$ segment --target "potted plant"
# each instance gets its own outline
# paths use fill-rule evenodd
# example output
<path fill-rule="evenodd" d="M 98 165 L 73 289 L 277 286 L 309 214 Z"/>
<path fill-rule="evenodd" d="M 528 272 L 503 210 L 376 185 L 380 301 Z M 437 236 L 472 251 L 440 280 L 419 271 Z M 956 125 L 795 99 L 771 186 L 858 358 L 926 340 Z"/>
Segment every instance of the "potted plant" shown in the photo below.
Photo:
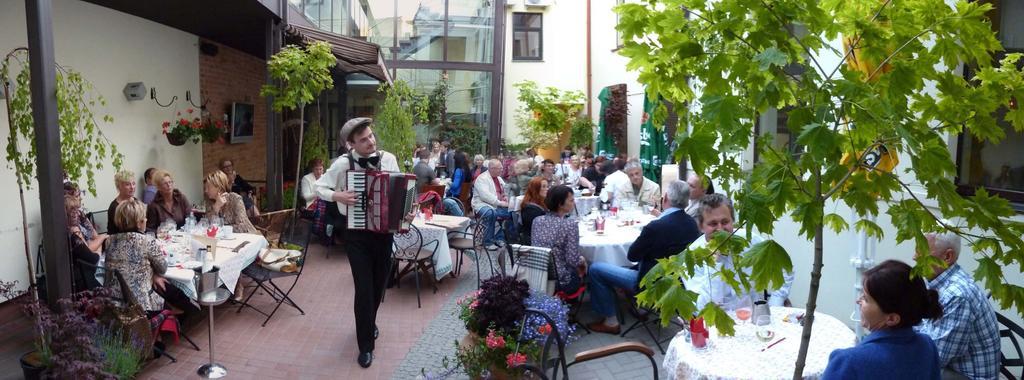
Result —
<path fill-rule="evenodd" d="M 175 146 L 179 146 L 183 145 L 190 140 L 194 143 L 204 142 L 205 143 L 224 143 L 223 137 L 226 130 L 226 124 L 220 120 L 213 120 L 207 116 L 202 118 L 198 117 L 193 117 L 189 119 L 194 112 L 193 108 L 188 108 L 184 117 L 180 111 L 176 113 L 176 120 L 172 121 L 164 121 L 162 124 L 162 132 L 167 138 L 169 143 Z"/>
<path fill-rule="evenodd" d="M 560 331 L 566 336 L 571 336 L 573 329 L 567 318 L 568 308 L 556 298 L 536 292 L 531 292 L 527 283 L 510 276 L 496 276 L 481 283 L 481 288 L 457 301 L 459 316 L 466 326 L 467 334 L 457 345 L 456 360 L 470 378 L 518 378 L 523 374 L 510 368 L 525 362 L 538 360 L 541 352 L 541 344 L 553 327 L 540 318 L 530 318 L 524 321 L 523 316 L 527 308 L 540 310 L 552 317 Z"/>
<path fill-rule="evenodd" d="M 399 163 L 411 162 L 413 149 L 415 145 L 415 133 L 413 129 L 414 121 L 418 118 L 424 120 L 424 115 L 419 112 L 414 113 L 414 109 L 423 110 L 412 89 L 406 82 L 399 80 L 389 85 L 383 83 L 377 90 L 385 95 L 384 102 L 378 107 L 378 113 L 374 115 L 375 133 L 382 149 L 395 155 Z"/>
<path fill-rule="evenodd" d="M 534 147 L 538 149 L 538 153 L 548 159 L 558 161 L 560 151 L 569 142 L 573 123 L 579 118 L 586 98 L 581 91 L 563 91 L 553 87 L 539 88 L 535 82 L 525 81 L 514 85 L 519 91 L 518 99 L 522 105 L 517 120 L 521 130 L 521 136 L 525 139 Z"/>
<path fill-rule="evenodd" d="M 132 378 L 140 371 L 147 352 L 147 344 L 152 338 L 147 334 L 137 334 L 123 326 L 115 315 L 116 306 L 109 288 L 81 292 L 59 300 L 57 310 L 52 310 L 37 300 L 30 300 L 24 304 L 24 312 L 34 320 L 35 350 L 21 356 L 20 361 L 25 379 L 54 378 Z M 23 292 L 15 290 L 16 282 L 0 281 L 0 299 L 7 300 L 19 297 Z"/>

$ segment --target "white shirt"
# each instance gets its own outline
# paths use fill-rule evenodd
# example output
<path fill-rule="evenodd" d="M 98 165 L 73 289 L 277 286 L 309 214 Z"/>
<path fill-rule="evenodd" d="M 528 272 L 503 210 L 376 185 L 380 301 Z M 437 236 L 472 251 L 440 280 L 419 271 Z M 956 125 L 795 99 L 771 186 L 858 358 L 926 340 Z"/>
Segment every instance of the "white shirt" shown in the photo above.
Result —
<path fill-rule="evenodd" d="M 305 202 L 305 208 L 309 208 L 313 203 L 317 196 L 315 189 L 315 184 L 317 180 L 313 173 L 309 173 L 302 178 L 301 185 L 301 195 Z"/>
<path fill-rule="evenodd" d="M 694 275 L 687 279 L 683 279 L 687 289 L 698 293 L 697 310 L 702 309 L 709 301 L 724 305 L 734 302 L 738 297 L 734 289 L 723 281 L 719 275 L 719 267 L 700 266 L 696 268 Z M 783 274 L 785 283 L 780 289 L 770 291 L 769 306 L 782 306 L 787 298 L 794 279 L 793 272 L 787 272 Z M 720 268 L 732 269 L 734 265 L 731 256 L 722 256 L 717 260 Z M 687 249 L 693 249 L 707 246 L 707 240 L 702 237 L 694 241 Z M 755 301 L 763 298 L 758 290 L 752 289 L 746 293 Z M 766 240 L 758 234 L 752 234 L 750 246 Z M 736 231 L 736 236 L 745 236 L 745 231 L 741 229 Z"/>
<path fill-rule="evenodd" d="M 617 170 L 606 177 L 603 183 L 602 193 L 607 191 L 611 196 L 617 193 L 621 187 L 627 186 L 631 186 L 631 183 L 627 174 L 621 170 Z"/>
<path fill-rule="evenodd" d="M 347 155 L 342 155 L 336 159 L 315 184 L 316 192 L 319 197 L 325 201 L 332 202 L 334 192 L 347 190 L 347 177 L 346 173 L 350 166 Z M 390 172 L 401 172 L 397 163 L 397 159 L 393 154 L 382 151 L 377 152 L 381 157 L 380 163 L 380 170 Z M 342 215 L 347 215 L 346 206 L 340 202 L 336 204 Z M 349 153 L 356 159 L 362 157 L 353 151 Z M 355 169 L 360 170 L 360 166 L 356 162 Z"/>
<path fill-rule="evenodd" d="M 555 177 L 563 181 L 563 183 L 570 186 L 574 188 L 579 186 L 579 180 L 582 175 L 582 169 L 573 170 L 570 164 L 558 164 L 556 166 Z"/>

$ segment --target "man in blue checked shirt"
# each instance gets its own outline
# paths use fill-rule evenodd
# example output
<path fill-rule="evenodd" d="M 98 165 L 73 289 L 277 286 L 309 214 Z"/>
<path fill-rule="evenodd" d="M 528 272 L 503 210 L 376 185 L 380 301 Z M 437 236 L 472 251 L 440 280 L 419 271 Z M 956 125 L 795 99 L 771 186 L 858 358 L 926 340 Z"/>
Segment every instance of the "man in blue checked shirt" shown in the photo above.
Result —
<path fill-rule="evenodd" d="M 929 336 L 936 342 L 944 379 L 996 379 L 998 375 L 1000 341 L 995 313 L 985 294 L 962 268 L 957 263 L 961 247 L 961 240 L 959 236 L 951 232 L 927 234 L 931 255 L 945 262 L 948 268 L 934 267 L 934 276 L 928 281 L 928 287 L 938 291 L 944 314 L 940 319 L 932 320 L 926 319 L 914 329 Z"/>

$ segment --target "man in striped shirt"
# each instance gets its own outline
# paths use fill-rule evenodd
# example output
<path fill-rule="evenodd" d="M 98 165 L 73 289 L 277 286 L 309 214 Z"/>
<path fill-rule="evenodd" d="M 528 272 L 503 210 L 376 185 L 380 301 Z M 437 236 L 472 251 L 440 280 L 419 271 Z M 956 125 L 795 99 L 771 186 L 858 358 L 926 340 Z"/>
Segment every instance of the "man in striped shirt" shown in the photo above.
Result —
<path fill-rule="evenodd" d="M 946 268 L 934 267 L 934 276 L 928 281 L 928 288 L 937 290 L 943 309 L 943 317 L 933 320 L 925 319 L 915 329 L 919 332 L 929 335 L 936 344 L 943 369 L 943 378 L 996 379 L 998 375 L 1000 341 L 995 313 L 985 294 L 964 270 L 957 263 L 961 247 L 961 240 L 959 236 L 951 232 L 927 234 L 931 255 L 946 263 Z"/>

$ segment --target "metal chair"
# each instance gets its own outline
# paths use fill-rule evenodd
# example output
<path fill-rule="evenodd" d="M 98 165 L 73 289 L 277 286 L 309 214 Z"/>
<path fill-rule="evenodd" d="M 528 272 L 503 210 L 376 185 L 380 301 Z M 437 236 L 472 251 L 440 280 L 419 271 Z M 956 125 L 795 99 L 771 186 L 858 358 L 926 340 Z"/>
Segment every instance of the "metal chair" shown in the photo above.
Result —
<path fill-rule="evenodd" d="M 526 321 L 532 317 L 541 317 L 552 329 L 541 345 L 541 357 L 539 362 L 519 364 L 515 368 L 528 372 L 537 377 L 544 380 L 551 379 L 557 380 L 560 371 L 564 379 L 568 379 L 568 368 L 574 365 L 627 352 L 636 352 L 646 356 L 651 365 L 654 380 L 659 380 L 658 366 L 653 356 L 653 350 L 640 342 L 627 342 L 617 343 L 577 353 L 571 362 L 566 362 L 565 347 L 565 341 L 554 320 L 544 312 L 533 309 L 527 309 L 521 326 L 527 326 Z M 549 352 L 553 346 L 557 351 L 557 356 L 552 356 Z M 519 337 L 520 341 L 524 339 L 521 332 Z"/>
<path fill-rule="evenodd" d="M 263 234 L 268 241 L 271 247 L 275 247 L 278 243 L 285 228 L 292 218 L 295 209 L 287 209 L 272 212 L 264 213 L 253 219 L 254 227 Z"/>
<path fill-rule="evenodd" d="M 633 330 L 642 327 L 655 344 L 661 353 L 664 355 L 665 351 L 662 344 L 672 339 L 671 336 L 664 339 L 659 339 L 660 334 L 663 327 L 661 326 L 659 312 L 652 309 L 636 305 L 635 300 L 635 293 L 626 292 L 630 299 L 629 306 L 629 311 L 637 320 L 622 332 L 619 336 L 624 337 Z M 686 328 L 676 318 L 672 318 L 671 323 L 681 328 Z M 659 334 L 655 334 L 650 325 L 654 325 L 657 327 Z M 620 314 L 620 321 L 622 319 Z"/>
<path fill-rule="evenodd" d="M 255 290 L 249 293 L 241 303 L 236 313 L 240 313 L 243 308 L 248 307 L 266 316 L 262 326 L 266 325 L 283 303 L 285 303 L 299 311 L 301 315 L 305 315 L 304 311 L 290 298 L 290 292 L 294 289 L 308 262 L 306 260 L 308 252 L 308 246 L 313 230 L 310 221 L 299 218 L 289 218 L 290 224 L 285 229 L 280 239 L 282 244 L 294 245 L 294 249 L 301 252 L 298 269 L 294 272 L 280 272 L 267 269 L 255 261 L 242 270 L 242 274 L 256 282 L 256 287 L 265 291 L 275 300 L 275 306 L 271 312 L 267 313 L 250 304 L 249 300 L 256 294 Z M 285 290 L 273 281 L 285 278 L 291 278 L 292 282 Z"/>
<path fill-rule="evenodd" d="M 433 257 L 437 252 L 439 245 L 438 239 L 424 244 L 421 232 L 415 225 L 411 225 L 408 232 L 394 235 L 393 250 L 393 257 L 395 261 L 395 283 L 399 288 L 401 278 L 408 273 L 413 272 L 415 280 L 418 309 L 421 305 L 420 292 L 420 272 L 434 275 L 430 278 L 434 294 L 438 290 L 436 283 L 436 269 L 433 263 Z M 427 247 L 432 244 L 433 248 L 427 250 Z M 402 263 L 405 263 L 405 267 L 400 269 Z"/>
<path fill-rule="evenodd" d="M 1016 353 L 1016 358 L 1008 358 L 1005 352 L 1000 352 L 1000 373 L 1012 380 L 1020 379 L 1024 379 L 1024 354 L 1018 339 L 1024 339 L 1024 328 L 1023 328 L 1001 314 L 996 313 L 997 320 L 1001 327 L 999 331 L 999 337 L 1008 339 Z M 1014 377 L 1009 368 L 1011 367 L 1020 367 L 1021 371 L 1019 377 Z"/>

